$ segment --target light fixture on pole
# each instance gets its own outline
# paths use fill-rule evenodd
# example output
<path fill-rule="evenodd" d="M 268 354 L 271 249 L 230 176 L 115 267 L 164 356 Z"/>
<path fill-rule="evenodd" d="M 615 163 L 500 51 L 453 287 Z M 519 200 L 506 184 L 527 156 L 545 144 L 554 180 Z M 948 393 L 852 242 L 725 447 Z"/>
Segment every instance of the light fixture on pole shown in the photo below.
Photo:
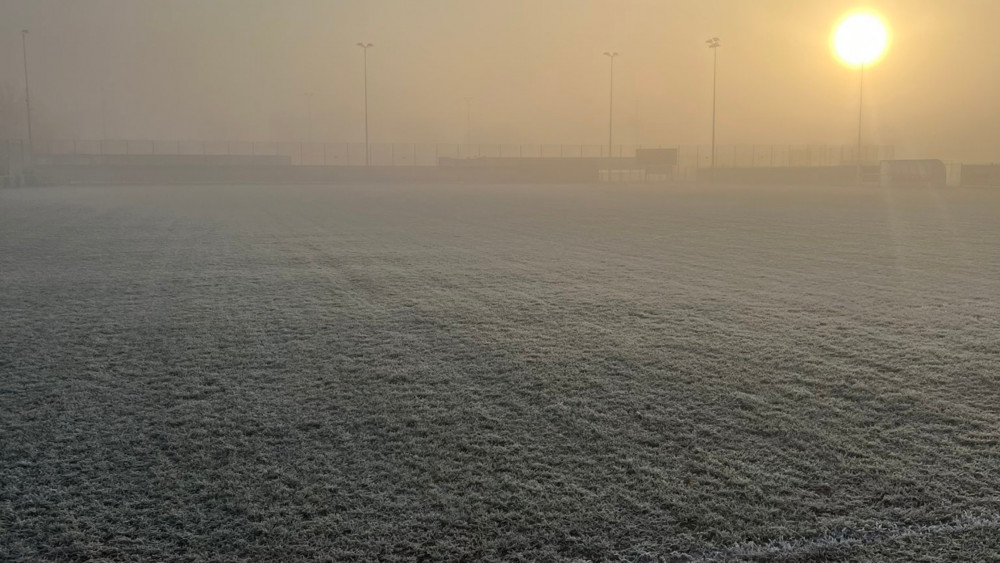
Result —
<path fill-rule="evenodd" d="M 364 89 L 365 111 L 365 163 L 366 167 L 370 167 L 370 151 L 368 127 L 368 98 L 367 75 L 367 50 L 375 45 L 371 43 L 358 42 L 356 45 L 363 49 L 364 55 Z"/>
<path fill-rule="evenodd" d="M 603 52 L 604 56 L 610 57 L 610 83 L 609 106 L 609 120 L 608 143 L 609 150 L 608 151 L 609 164 L 610 164 L 612 155 L 613 131 L 613 99 L 614 67 L 614 61 L 620 54 L 616 52 Z"/>
<path fill-rule="evenodd" d="M 716 110 L 717 88 L 717 51 L 721 44 L 719 37 L 714 37 L 706 41 L 709 47 L 713 52 L 713 90 L 712 113 L 711 153 L 711 167 L 715 169 L 716 161 Z"/>

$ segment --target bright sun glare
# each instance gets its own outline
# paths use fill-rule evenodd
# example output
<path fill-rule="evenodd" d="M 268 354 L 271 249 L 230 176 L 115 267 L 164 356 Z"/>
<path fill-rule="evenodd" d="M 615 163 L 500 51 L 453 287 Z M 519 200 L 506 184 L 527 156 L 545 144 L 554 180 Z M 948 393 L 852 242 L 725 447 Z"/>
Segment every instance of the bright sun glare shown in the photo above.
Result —
<path fill-rule="evenodd" d="M 889 35 L 886 27 L 879 17 L 870 13 L 855 13 L 842 20 L 836 29 L 833 40 L 833 47 L 838 57 L 844 62 L 850 65 L 867 65 L 876 61 L 886 50 L 889 40 Z"/>

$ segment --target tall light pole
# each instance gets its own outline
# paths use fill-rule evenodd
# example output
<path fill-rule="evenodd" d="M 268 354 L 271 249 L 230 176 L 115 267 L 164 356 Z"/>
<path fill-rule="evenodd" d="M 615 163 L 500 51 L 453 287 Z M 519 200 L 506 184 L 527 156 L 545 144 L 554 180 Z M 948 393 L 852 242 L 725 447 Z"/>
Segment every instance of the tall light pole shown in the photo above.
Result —
<path fill-rule="evenodd" d="M 311 92 L 307 92 L 302 95 L 306 98 L 306 115 L 307 119 L 306 128 L 306 140 L 310 142 L 313 141 L 312 116 L 312 99 L 315 93 Z"/>
<path fill-rule="evenodd" d="M 472 134 L 471 133 L 471 105 L 472 97 L 466 97 L 464 98 L 466 105 L 466 142 L 467 146 L 471 147 Z"/>
<path fill-rule="evenodd" d="M 858 120 L 856 168 L 857 183 L 861 184 L 863 180 L 862 157 L 861 151 L 862 149 L 862 128 L 863 106 L 863 90 L 865 65 L 863 62 L 860 67 L 859 101 Z"/>
<path fill-rule="evenodd" d="M 29 152 L 33 155 L 32 120 L 31 116 L 30 95 L 29 82 L 26 40 L 29 31 L 25 28 L 22 32 L 22 50 L 24 75 L 27 129 Z"/>
<path fill-rule="evenodd" d="M 608 155 L 609 159 L 608 161 L 610 166 L 612 154 L 613 132 L 613 98 L 614 66 L 614 61 L 620 54 L 616 52 L 603 52 L 604 56 L 610 57 L 610 83 L 609 106 L 609 121 L 608 142 L 609 150 Z"/>
<path fill-rule="evenodd" d="M 712 114 L 711 154 L 711 167 L 715 169 L 716 161 L 716 109 L 717 87 L 717 50 L 721 45 L 719 37 L 714 37 L 706 41 L 709 47 L 713 52 L 713 91 Z"/>
<path fill-rule="evenodd" d="M 832 45 L 838 57 L 849 66 L 857 66 L 860 70 L 859 82 L 858 121 L 856 156 L 856 181 L 860 184 L 863 180 L 863 170 L 862 147 L 864 74 L 867 66 L 874 64 L 884 53 L 889 43 L 889 32 L 879 16 L 873 13 L 857 12 L 846 17 L 838 24 L 834 33 Z"/>
<path fill-rule="evenodd" d="M 368 98 L 367 75 L 367 50 L 375 45 L 371 43 L 358 42 L 356 45 L 363 49 L 364 55 L 364 88 L 365 124 L 365 163 L 366 167 L 370 167 L 370 152 L 369 143 L 368 120 Z"/>
<path fill-rule="evenodd" d="M 101 97 L 101 121 L 102 141 L 108 140 L 107 118 L 106 99 L 106 95 L 105 86 L 102 84 L 100 93 Z"/>

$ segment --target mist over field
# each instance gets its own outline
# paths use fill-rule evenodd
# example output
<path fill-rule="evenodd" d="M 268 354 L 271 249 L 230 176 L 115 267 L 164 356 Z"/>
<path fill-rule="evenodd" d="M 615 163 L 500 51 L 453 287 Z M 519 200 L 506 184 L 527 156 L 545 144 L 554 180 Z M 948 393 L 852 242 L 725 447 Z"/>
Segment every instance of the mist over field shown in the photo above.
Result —
<path fill-rule="evenodd" d="M 215 553 L 221 559 L 637 559 L 646 556 L 720 557 L 794 540 L 786 560 L 815 556 L 881 560 L 881 548 L 908 560 L 932 548 L 984 559 L 997 551 L 1000 328 L 997 193 L 845 189 L 478 186 L 474 188 L 343 186 L 45 188 L 0 192 L 2 432 L 1 553 L 4 559 L 158 558 Z"/>
<path fill-rule="evenodd" d="M 3 0 L 0 16 L 0 106 L 10 106 L 2 120 L 23 132 L 20 31 L 28 28 L 38 136 L 56 139 L 158 139 L 212 141 L 358 142 L 363 130 L 362 60 L 355 42 L 372 42 L 369 70 L 372 142 L 390 143 L 604 143 L 607 139 L 607 51 L 616 51 L 616 144 L 708 144 L 712 99 L 712 65 L 705 39 L 720 36 L 718 101 L 720 144 L 851 144 L 855 138 L 858 74 L 831 55 L 829 36 L 839 17 L 863 7 L 880 12 L 891 28 L 891 63 L 871 66 L 866 85 L 871 114 L 865 125 L 867 143 L 895 145 L 902 157 L 1000 162 L 994 133 L 1000 126 L 1000 63 L 993 38 L 1000 5 L 989 0 L 767 1 L 545 0 L 524 3 L 493 0 L 344 0 L 338 1 L 200 0 Z M 471 102 L 471 141 L 467 129 L 466 98 Z"/>
<path fill-rule="evenodd" d="M 982 0 L 793 1 L 789 0 L 341 0 L 0 0 L 0 562 L 488 561 L 492 562 L 993 561 L 1000 557 L 1000 65 L 994 31 L 1000 3 Z"/>

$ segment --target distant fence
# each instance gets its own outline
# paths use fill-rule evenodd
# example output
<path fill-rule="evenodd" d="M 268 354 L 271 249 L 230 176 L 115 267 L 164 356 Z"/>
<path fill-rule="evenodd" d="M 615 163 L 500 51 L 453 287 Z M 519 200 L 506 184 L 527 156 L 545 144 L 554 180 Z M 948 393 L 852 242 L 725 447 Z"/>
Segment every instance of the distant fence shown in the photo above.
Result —
<path fill-rule="evenodd" d="M 28 152 L 24 144 L 19 141 L 0 141 L 0 187 L 5 187 L 17 185 L 23 182 L 23 172 L 27 164 L 27 158 Z"/>
<path fill-rule="evenodd" d="M 364 143 L 216 141 L 117 140 L 37 140 L 30 152 L 23 141 L 0 141 L 0 149 L 11 159 L 27 163 L 29 154 L 40 164 L 56 161 L 47 157 L 88 156 L 210 156 L 277 157 L 291 165 L 362 166 L 366 163 Z M 440 159 L 513 158 L 608 158 L 608 145 L 568 144 L 434 144 L 371 143 L 370 148 L 370 163 L 374 166 L 437 166 Z M 756 145 L 719 145 L 716 149 L 715 166 L 723 168 L 742 167 L 793 167 L 854 165 L 858 163 L 858 148 L 853 145 L 809 145 L 760 144 Z M 612 147 L 611 156 L 620 159 L 634 159 L 638 148 L 676 148 L 678 152 L 678 166 L 684 168 L 706 168 L 712 165 L 711 147 L 706 145 L 619 144 Z M 888 145 L 865 145 L 861 147 L 860 163 L 874 166 L 881 161 L 894 158 L 893 146 Z"/>

